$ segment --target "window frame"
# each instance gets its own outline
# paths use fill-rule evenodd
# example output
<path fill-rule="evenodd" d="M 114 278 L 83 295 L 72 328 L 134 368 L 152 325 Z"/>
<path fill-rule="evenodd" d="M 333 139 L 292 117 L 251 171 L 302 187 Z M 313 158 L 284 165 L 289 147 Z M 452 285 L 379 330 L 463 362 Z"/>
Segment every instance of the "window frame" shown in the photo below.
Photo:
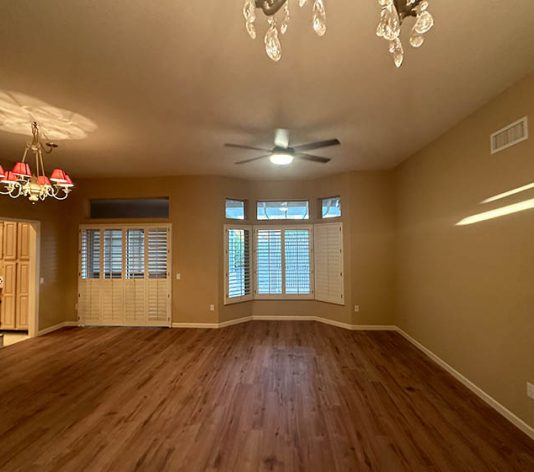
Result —
<path fill-rule="evenodd" d="M 238 222 L 244 222 L 248 221 L 248 200 L 244 199 L 227 197 L 226 196 L 225 201 L 224 212 L 225 220 L 229 222 L 235 222 L 239 224 Z M 233 218 L 229 218 L 226 213 L 226 205 L 228 201 L 232 201 L 244 203 L 243 204 L 244 219 Z"/>
<path fill-rule="evenodd" d="M 271 224 L 280 225 L 285 226 L 283 222 L 287 222 L 287 225 L 294 225 L 298 222 L 303 222 L 304 225 L 309 224 L 312 219 L 311 216 L 311 201 L 308 199 L 269 199 L 265 200 L 255 200 L 255 219 L 260 225 L 265 224 L 271 222 Z M 307 203 L 307 218 L 301 219 L 262 219 L 258 219 L 258 208 L 260 203 L 291 203 L 293 202 L 298 202 Z"/>
<path fill-rule="evenodd" d="M 253 300 L 255 291 L 254 270 L 255 264 L 253 260 L 254 233 L 253 226 L 249 225 L 231 224 L 225 224 L 224 227 L 224 282 L 224 305 L 236 304 Z M 238 297 L 229 297 L 229 287 L 228 246 L 229 241 L 228 238 L 228 230 L 235 230 L 248 230 L 250 239 L 249 242 L 249 261 L 250 265 L 249 269 L 250 277 L 250 294 Z"/>
<path fill-rule="evenodd" d="M 252 261 L 253 267 L 253 280 L 254 300 L 313 300 L 315 296 L 314 267 L 314 224 L 303 224 L 297 225 L 293 224 L 285 225 L 262 224 L 253 226 L 253 257 Z M 280 230 L 282 234 L 281 241 L 282 277 L 282 294 L 258 294 L 258 287 L 257 256 L 257 231 L 262 229 L 271 230 Z M 302 230 L 304 229 L 308 230 L 309 238 L 310 294 L 285 294 L 286 288 L 285 245 L 285 230 Z"/>
<path fill-rule="evenodd" d="M 343 209 L 342 200 L 340 195 L 331 195 L 333 196 L 321 197 L 318 200 L 318 216 L 319 220 L 324 221 L 339 221 L 343 216 Z M 339 199 L 340 216 L 335 216 L 327 217 L 323 216 L 323 201 L 331 199 L 335 199 Z"/>

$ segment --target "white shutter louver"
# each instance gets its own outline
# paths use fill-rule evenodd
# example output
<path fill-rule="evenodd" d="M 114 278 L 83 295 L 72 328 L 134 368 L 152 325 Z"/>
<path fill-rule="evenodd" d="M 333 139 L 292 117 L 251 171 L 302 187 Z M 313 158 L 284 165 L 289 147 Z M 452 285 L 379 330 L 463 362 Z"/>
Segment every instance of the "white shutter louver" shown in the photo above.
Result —
<path fill-rule="evenodd" d="M 311 248 L 310 235 L 310 229 L 288 229 L 284 231 L 284 248 L 285 270 L 285 293 L 289 295 L 307 295 L 311 294 L 311 278 L 310 255 Z"/>
<path fill-rule="evenodd" d="M 145 252 L 144 229 L 127 229 L 126 246 L 126 279 L 143 279 L 145 272 Z"/>
<path fill-rule="evenodd" d="M 343 245 L 342 224 L 320 224 L 315 226 L 314 236 L 315 256 L 315 299 L 321 301 L 339 304 L 344 304 L 343 269 Z"/>
<path fill-rule="evenodd" d="M 256 229 L 256 277 L 257 285 L 256 290 L 259 295 L 282 295 L 282 231 L 279 229 Z"/>
<path fill-rule="evenodd" d="M 251 267 L 251 229 L 246 227 L 227 227 L 225 231 L 225 261 L 226 295 L 226 301 L 240 301 L 251 298 L 252 292 Z"/>

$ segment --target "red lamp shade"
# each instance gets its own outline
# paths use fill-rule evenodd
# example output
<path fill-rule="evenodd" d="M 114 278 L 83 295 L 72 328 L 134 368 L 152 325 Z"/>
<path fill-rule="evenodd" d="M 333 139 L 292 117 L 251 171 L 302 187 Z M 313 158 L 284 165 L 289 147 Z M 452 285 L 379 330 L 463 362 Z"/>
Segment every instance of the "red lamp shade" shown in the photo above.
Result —
<path fill-rule="evenodd" d="M 60 169 L 54 169 L 51 175 L 50 180 L 58 183 L 66 183 L 67 181 L 67 177 L 64 171 Z"/>
<path fill-rule="evenodd" d="M 8 184 L 9 183 L 18 182 L 18 178 L 13 172 L 9 171 L 8 171 L 4 177 L 2 178 L 1 182 L 4 183 Z"/>
<path fill-rule="evenodd" d="M 0 164 L 0 179 L 4 178 L 5 176 L 5 172 L 2 166 Z"/>
<path fill-rule="evenodd" d="M 51 183 L 47 176 L 39 176 L 37 179 L 37 184 L 45 186 L 44 185 L 52 186 L 51 185 Z"/>
<path fill-rule="evenodd" d="M 58 185 L 63 186 L 61 187 L 69 188 L 74 187 L 74 185 L 72 181 L 68 175 L 66 173 L 65 175 L 66 180 L 67 181 L 58 183 Z"/>
<path fill-rule="evenodd" d="M 31 175 L 31 171 L 28 164 L 24 162 L 19 162 L 15 164 L 12 173 L 18 176 L 30 177 Z"/>

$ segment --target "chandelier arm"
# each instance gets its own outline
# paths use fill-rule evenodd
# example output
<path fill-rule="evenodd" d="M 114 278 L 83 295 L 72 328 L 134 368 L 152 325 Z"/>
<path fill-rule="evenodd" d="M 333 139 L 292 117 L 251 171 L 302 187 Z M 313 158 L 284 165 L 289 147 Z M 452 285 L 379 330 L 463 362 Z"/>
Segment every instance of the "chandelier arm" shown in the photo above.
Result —
<path fill-rule="evenodd" d="M 266 16 L 272 16 L 276 14 L 284 5 L 289 0 L 255 0 L 256 9 L 257 8 L 261 9 Z"/>

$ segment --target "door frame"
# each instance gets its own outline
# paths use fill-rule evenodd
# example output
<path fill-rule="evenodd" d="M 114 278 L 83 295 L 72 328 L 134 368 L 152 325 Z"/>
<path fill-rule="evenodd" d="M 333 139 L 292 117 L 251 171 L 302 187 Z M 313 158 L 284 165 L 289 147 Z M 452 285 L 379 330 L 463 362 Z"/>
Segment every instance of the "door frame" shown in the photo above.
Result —
<path fill-rule="evenodd" d="M 0 216 L 0 221 L 6 221 L 29 224 L 30 230 L 29 234 L 30 238 L 30 265 L 29 288 L 29 296 L 28 309 L 29 313 L 28 326 L 28 333 L 29 337 L 35 337 L 39 335 L 40 328 L 39 317 L 39 302 L 40 280 L 40 253 L 41 231 L 41 222 L 37 220 L 22 219 L 9 217 L 4 217 Z"/>

